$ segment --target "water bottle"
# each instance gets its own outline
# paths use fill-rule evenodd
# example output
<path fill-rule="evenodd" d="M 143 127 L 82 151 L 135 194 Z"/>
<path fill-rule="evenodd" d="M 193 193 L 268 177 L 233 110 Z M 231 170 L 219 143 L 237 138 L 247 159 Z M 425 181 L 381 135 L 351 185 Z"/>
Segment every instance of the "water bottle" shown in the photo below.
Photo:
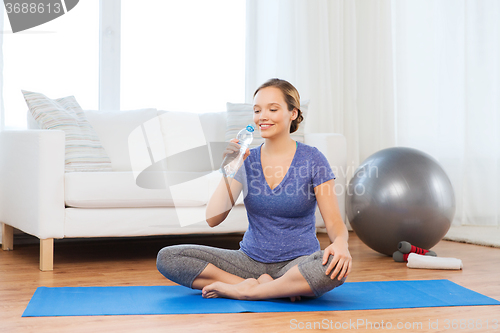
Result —
<path fill-rule="evenodd" d="M 253 140 L 254 125 L 249 124 L 237 134 L 238 144 L 240 144 L 240 149 L 239 151 L 229 155 L 227 155 L 222 163 L 221 168 L 227 177 L 234 177 L 234 176 L 243 163 L 243 157 L 247 149 Z"/>

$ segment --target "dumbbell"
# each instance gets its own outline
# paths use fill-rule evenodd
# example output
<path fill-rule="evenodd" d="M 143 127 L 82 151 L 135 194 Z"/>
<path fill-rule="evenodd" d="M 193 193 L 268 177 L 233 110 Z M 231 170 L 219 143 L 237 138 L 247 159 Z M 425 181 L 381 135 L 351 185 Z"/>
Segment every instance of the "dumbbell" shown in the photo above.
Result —
<path fill-rule="evenodd" d="M 408 257 L 409 253 L 415 253 L 421 255 L 437 256 L 437 254 L 433 251 L 423 249 L 410 244 L 410 243 L 405 241 L 401 241 L 398 245 L 398 250 L 393 253 L 393 259 L 397 262 L 406 262 Z"/>

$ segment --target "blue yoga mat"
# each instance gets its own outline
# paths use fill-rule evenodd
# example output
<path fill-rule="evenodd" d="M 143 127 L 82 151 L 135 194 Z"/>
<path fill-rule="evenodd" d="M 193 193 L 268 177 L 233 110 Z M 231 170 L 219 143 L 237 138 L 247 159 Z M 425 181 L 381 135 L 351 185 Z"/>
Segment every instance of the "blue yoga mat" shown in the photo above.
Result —
<path fill-rule="evenodd" d="M 201 291 L 179 286 L 139 286 L 117 287 L 62 287 L 56 288 L 38 287 L 24 312 L 22 317 L 55 316 L 127 315 L 184 314 L 262 312 L 338 311 L 347 310 L 385 309 L 429 307 L 487 305 L 500 305 L 500 301 L 493 299 L 458 285 L 448 280 L 420 280 L 415 281 L 351 282 L 346 283 L 318 298 L 308 298 L 293 303 L 288 299 L 276 299 L 265 301 L 243 301 L 218 298 L 206 299 L 201 296 Z"/>

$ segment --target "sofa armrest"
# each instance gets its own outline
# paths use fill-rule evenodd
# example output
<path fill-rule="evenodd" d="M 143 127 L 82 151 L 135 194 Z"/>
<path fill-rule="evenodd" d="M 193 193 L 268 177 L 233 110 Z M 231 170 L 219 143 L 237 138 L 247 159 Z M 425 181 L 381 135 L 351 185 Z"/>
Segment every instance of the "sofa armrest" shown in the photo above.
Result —
<path fill-rule="evenodd" d="M 345 200 L 347 161 L 346 140 L 343 135 L 334 133 L 305 133 L 304 140 L 306 144 L 317 148 L 325 155 L 336 177 L 335 184 L 335 192 L 337 195 L 338 203 L 341 215 L 344 222 L 346 221 L 345 214 Z M 324 223 L 320 213 L 318 213 L 319 209 L 316 214 L 317 218 L 317 227 L 324 227 Z"/>
<path fill-rule="evenodd" d="M 65 141 L 65 132 L 57 130 L 22 130 L 18 131 L 0 131 L 0 221 L 41 239 L 64 237 L 64 216 L 65 212 L 64 193 Z"/>

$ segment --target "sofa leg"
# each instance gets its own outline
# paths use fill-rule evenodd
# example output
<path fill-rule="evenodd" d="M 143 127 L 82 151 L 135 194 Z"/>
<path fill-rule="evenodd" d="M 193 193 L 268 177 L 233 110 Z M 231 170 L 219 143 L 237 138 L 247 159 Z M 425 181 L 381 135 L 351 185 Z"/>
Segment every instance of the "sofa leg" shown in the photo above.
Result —
<path fill-rule="evenodd" d="M 14 228 L 11 226 L 4 223 L 2 223 L 2 249 L 6 251 L 9 250 L 13 250 L 13 232 Z"/>
<path fill-rule="evenodd" d="M 53 269 L 53 265 L 54 245 L 54 241 L 53 237 L 48 239 L 40 239 L 40 270 L 43 271 L 52 271 Z"/>

